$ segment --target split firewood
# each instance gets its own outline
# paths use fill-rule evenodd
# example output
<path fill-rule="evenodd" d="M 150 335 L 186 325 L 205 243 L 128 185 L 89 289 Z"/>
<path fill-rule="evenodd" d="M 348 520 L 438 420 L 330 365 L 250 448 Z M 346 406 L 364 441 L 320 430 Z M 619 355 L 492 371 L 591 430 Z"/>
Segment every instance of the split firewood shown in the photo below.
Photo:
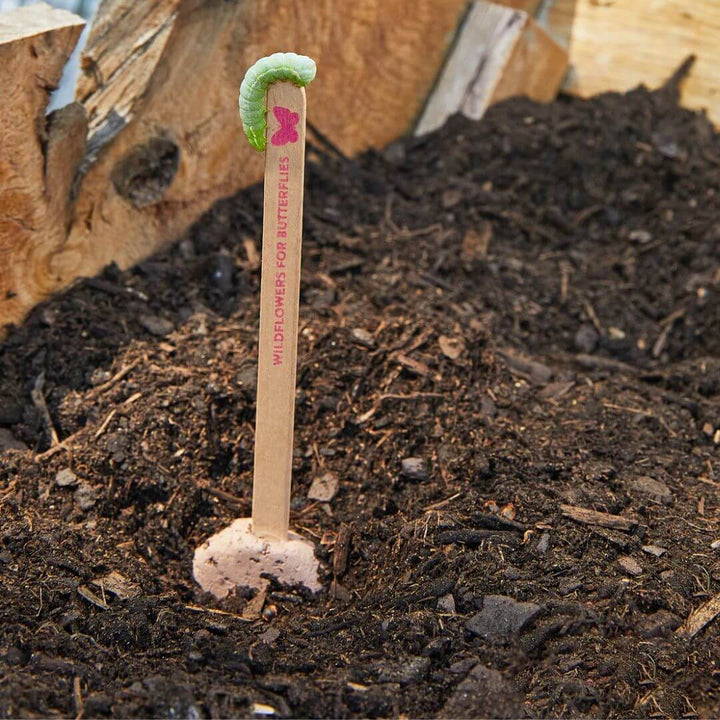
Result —
<path fill-rule="evenodd" d="M 21 159 L 23 196 L 16 200 L 0 194 L 0 250 L 8 261 L 0 272 L 0 325 L 19 321 L 40 298 L 82 276 L 93 276 L 111 261 L 126 269 L 176 238 L 217 201 L 262 178 L 263 157 L 252 150 L 239 133 L 237 98 L 243 71 L 264 53 L 289 46 L 316 59 L 321 72 L 313 91 L 311 122 L 345 155 L 384 145 L 405 133 L 420 111 L 436 77 L 465 6 L 465 0 L 358 0 L 349 6 L 333 1 L 305 11 L 297 0 L 281 3 L 272 1 L 199 3 L 195 0 L 158 0 L 152 4 L 131 0 L 102 1 L 86 44 L 76 98 L 87 112 L 89 124 L 87 154 L 74 144 L 84 141 L 81 107 L 74 106 L 51 123 L 74 139 L 70 142 L 54 144 L 52 132 L 45 156 L 62 151 L 63 162 L 45 163 L 42 138 L 33 128 L 42 124 L 48 86 L 55 84 L 80 30 L 80 20 L 47 23 L 39 60 L 28 51 L 38 36 L 14 10 L 16 40 L 1 30 L 4 98 L 18 95 L 20 88 L 34 88 L 26 108 L 8 102 L 0 120 L 5 154 L 6 127 L 17 135 L 13 159 L 0 159 L 4 188 L 17 186 L 7 170 Z M 33 87 L 34 77 L 44 78 L 42 88 Z M 47 195 L 56 202 L 49 213 Z M 54 167 L 61 177 L 49 177 Z"/>
<path fill-rule="evenodd" d="M 568 68 L 568 52 L 537 23 L 528 12 L 512 7 L 506 7 L 482 0 L 473 3 L 459 34 L 455 44 L 416 128 L 416 134 L 421 135 L 437 129 L 452 115 L 459 112 L 472 119 L 480 119 L 489 106 L 509 97 L 524 95 L 541 102 L 548 102 L 555 98 Z M 518 1 L 512 4 L 534 11 L 536 3 Z"/>

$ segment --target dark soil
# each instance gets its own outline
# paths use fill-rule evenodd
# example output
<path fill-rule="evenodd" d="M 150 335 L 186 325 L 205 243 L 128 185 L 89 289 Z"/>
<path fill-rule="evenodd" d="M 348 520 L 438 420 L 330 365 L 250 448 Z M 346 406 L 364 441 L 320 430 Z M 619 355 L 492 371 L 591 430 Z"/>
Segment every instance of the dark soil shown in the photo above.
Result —
<path fill-rule="evenodd" d="M 172 249 L 125 273 L 110 269 L 39 308 L 0 348 L 0 441 L 25 443 L 30 450 L 0 452 L 0 716 L 168 717 L 291 716 L 717 717 L 720 713 L 720 620 L 689 636 L 687 618 L 720 592 L 720 477 L 720 139 L 703 116 L 678 108 L 673 88 L 541 105 L 518 99 L 494 108 L 480 124 L 455 118 L 441 131 L 350 162 L 319 141 L 309 166 L 292 525 L 316 541 L 328 591 L 312 599 L 292 588 L 271 587 L 262 615 L 247 621 L 243 596 L 219 604 L 200 594 L 190 574 L 193 549 L 236 517 L 249 514 L 259 276 L 248 242 L 259 246 L 262 190 L 258 186 L 219 204 Z M 311 480 L 329 471 L 339 476 L 339 494 L 327 505 L 306 500 Z M 55 430 L 64 444 L 49 451 L 49 429 L 30 394 L 38 378 Z M 607 527 L 572 520 L 567 505 L 612 514 Z M 346 562 L 336 546 L 351 536 Z"/>

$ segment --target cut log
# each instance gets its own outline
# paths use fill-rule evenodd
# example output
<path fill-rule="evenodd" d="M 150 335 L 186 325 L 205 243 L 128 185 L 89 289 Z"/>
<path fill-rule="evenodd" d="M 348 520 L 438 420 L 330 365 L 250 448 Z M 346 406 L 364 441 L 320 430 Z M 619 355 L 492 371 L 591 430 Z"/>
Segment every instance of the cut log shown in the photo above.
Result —
<path fill-rule="evenodd" d="M 39 4 L 0 14 L 0 97 L 4 98 L 0 118 L 0 318 L 0 325 L 21 319 L 27 309 L 54 288 L 48 272 L 50 256 L 65 242 L 71 218 L 71 189 L 78 165 L 83 157 L 86 133 L 85 112 L 81 106 L 73 104 L 48 116 L 45 115 L 50 93 L 58 84 L 65 64 L 74 48 L 84 25 L 83 20 L 69 12 Z"/>
<path fill-rule="evenodd" d="M 681 89 L 681 100 L 685 106 L 696 109 L 707 109 L 709 117 L 716 125 L 720 123 L 720 94 L 717 90 L 720 65 L 720 4 L 715 0 L 694 0 L 690 3 L 673 0 L 618 0 L 614 2 L 599 2 L 595 0 L 554 0 L 548 14 L 549 22 L 556 27 L 572 18 L 571 63 L 574 71 L 568 77 L 567 91 L 585 97 L 608 91 L 624 92 L 642 84 L 652 88 L 661 87 L 688 56 L 695 55 L 697 60 Z"/>
<path fill-rule="evenodd" d="M 480 119 L 491 104 L 513 96 L 524 95 L 541 102 L 552 101 L 560 87 L 568 65 L 568 52 L 547 34 L 526 12 L 479 0 L 472 7 L 460 31 L 456 42 L 417 126 L 416 134 L 421 135 L 438 128 L 453 114 L 459 112 L 473 119 Z"/>
<path fill-rule="evenodd" d="M 31 263 L 30 272 L 38 276 L 38 284 L 22 287 L 12 306 L 0 295 L 0 322 L 19 321 L 44 292 L 65 286 L 78 276 L 93 275 L 113 261 L 123 268 L 136 263 L 178 236 L 217 200 L 261 179 L 263 160 L 243 139 L 237 111 L 238 86 L 245 71 L 258 57 L 279 50 L 292 50 L 315 58 L 319 74 L 308 93 L 309 121 L 345 153 L 351 155 L 372 146 L 382 146 L 410 130 L 436 77 L 465 6 L 465 0 L 324 0 L 307 9 L 299 1 L 205 2 L 198 0 L 156 0 L 153 4 L 131 0 L 103 0 L 85 50 L 77 98 L 88 111 L 90 132 L 70 232 L 48 264 Z M 4 241 L 13 263 L 19 262 L 16 241 Z"/>

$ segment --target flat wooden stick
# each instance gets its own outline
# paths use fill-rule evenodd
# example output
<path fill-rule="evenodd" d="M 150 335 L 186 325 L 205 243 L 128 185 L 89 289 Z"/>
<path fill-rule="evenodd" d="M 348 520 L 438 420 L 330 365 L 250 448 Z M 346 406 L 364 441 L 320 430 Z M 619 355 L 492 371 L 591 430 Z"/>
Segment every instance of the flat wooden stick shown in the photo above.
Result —
<path fill-rule="evenodd" d="M 278 82 L 269 87 L 267 95 L 267 139 L 265 179 L 257 401 L 252 518 L 252 530 L 255 535 L 281 540 L 288 539 L 292 465 L 302 233 L 306 113 L 305 90 L 286 82 Z"/>

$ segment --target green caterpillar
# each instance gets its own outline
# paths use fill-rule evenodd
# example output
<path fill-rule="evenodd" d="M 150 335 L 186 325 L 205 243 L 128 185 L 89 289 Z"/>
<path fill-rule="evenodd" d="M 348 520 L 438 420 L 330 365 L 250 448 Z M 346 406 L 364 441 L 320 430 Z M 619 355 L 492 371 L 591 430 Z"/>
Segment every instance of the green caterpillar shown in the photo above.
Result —
<path fill-rule="evenodd" d="M 291 52 L 285 53 L 278 52 L 257 61 L 248 70 L 240 86 L 239 107 L 244 131 L 252 147 L 259 151 L 264 151 L 266 146 L 266 116 L 267 108 L 266 95 L 269 85 L 278 81 L 289 81 L 299 87 L 307 86 L 316 76 L 316 64 L 311 58 Z"/>

